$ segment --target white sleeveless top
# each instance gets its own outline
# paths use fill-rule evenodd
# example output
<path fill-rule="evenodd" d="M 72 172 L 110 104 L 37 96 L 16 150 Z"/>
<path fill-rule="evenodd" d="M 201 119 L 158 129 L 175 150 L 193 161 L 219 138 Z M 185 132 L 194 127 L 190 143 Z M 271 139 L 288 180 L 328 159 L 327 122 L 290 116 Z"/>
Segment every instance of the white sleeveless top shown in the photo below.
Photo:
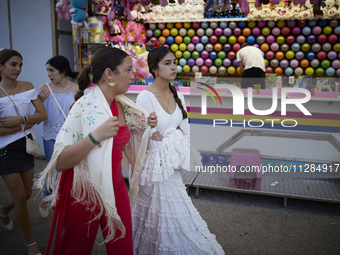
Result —
<path fill-rule="evenodd" d="M 20 116 L 27 116 L 31 115 L 29 111 L 30 101 L 36 99 L 38 95 L 37 91 L 33 89 L 14 95 L 9 95 L 14 102 L 18 109 Z M 0 99 L 0 116 L 18 116 L 16 111 L 12 102 L 8 97 L 9 96 L 5 96 Z M 0 136 L 0 149 L 1 149 L 25 136 L 25 134 L 23 131 L 19 131 L 19 132 L 7 135 Z M 26 134 L 31 133 L 32 129 L 27 129 Z"/>

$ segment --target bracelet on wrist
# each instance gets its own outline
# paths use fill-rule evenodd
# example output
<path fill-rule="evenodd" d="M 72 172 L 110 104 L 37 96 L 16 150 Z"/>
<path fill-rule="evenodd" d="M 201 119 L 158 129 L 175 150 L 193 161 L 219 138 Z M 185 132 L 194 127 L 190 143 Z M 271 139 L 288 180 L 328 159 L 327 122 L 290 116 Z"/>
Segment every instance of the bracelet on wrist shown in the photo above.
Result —
<path fill-rule="evenodd" d="M 21 124 L 21 126 L 22 130 L 20 131 L 24 131 L 26 127 L 26 125 L 25 124 Z"/>
<path fill-rule="evenodd" d="M 98 147 L 101 147 L 100 143 L 96 140 L 95 139 L 92 135 L 92 133 L 89 133 L 88 135 L 90 140 L 91 140 L 93 144 L 98 145 Z"/>
<path fill-rule="evenodd" d="M 24 116 L 24 125 L 28 124 L 28 117 L 26 116 Z"/>

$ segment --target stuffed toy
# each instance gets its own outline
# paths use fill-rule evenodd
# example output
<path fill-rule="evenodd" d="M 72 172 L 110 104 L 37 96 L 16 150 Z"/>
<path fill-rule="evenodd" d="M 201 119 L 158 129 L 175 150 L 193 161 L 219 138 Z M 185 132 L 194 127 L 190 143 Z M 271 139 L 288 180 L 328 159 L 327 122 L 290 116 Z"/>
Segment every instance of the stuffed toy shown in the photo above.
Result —
<path fill-rule="evenodd" d="M 69 11 L 69 10 L 73 8 L 73 7 L 70 2 L 70 0 L 61 0 L 56 4 L 56 8 L 55 9 L 58 14 L 60 19 L 63 20 L 70 20 L 71 18 Z"/>
<path fill-rule="evenodd" d="M 335 5 L 334 7 L 335 1 L 333 0 L 325 0 L 325 7 L 322 8 L 324 18 L 325 17 L 332 17 L 336 16 L 337 12 L 336 11 Z"/>
<path fill-rule="evenodd" d="M 71 0 L 71 3 L 73 7 L 69 12 L 72 17 L 71 24 L 74 25 L 81 26 L 86 18 L 86 9 L 88 4 L 88 0 Z"/>

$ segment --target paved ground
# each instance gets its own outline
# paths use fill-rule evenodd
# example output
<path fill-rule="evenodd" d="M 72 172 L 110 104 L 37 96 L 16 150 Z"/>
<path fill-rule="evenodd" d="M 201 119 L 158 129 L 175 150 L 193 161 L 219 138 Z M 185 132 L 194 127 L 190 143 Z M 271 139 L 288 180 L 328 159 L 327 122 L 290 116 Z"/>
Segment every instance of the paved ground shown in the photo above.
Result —
<path fill-rule="evenodd" d="M 340 204 L 334 204 L 300 200 L 288 199 L 288 209 L 283 209 L 283 199 L 274 197 L 209 190 L 202 190 L 198 199 L 194 197 L 195 191 L 192 187 L 189 192 L 194 204 L 209 227 L 210 231 L 216 235 L 219 242 L 227 254 L 243 255 L 290 254 L 327 255 L 340 253 Z M 38 212 L 39 200 L 34 198 L 38 192 L 34 191 L 33 196 L 28 203 L 33 232 L 41 250 L 45 251 L 52 218 L 52 214 L 46 219 L 41 219 Z M 15 229 L 9 232 L 0 227 L 0 255 L 17 255 L 26 254 L 23 237 L 14 217 L 14 212 L 9 215 L 14 219 Z M 1 178 L 0 183 L 0 205 L 4 202 L 9 193 Z M 46 164 L 46 160 L 36 160 L 36 173 L 42 170 Z M 106 254 L 105 247 L 95 245 L 92 254 Z"/>

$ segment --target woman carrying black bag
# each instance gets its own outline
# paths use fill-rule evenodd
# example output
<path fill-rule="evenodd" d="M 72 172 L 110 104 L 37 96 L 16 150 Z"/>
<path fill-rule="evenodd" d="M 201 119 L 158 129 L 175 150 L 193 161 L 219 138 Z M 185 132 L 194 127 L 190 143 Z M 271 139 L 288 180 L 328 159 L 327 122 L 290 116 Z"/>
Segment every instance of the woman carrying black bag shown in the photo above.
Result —
<path fill-rule="evenodd" d="M 41 254 L 34 238 L 32 235 L 27 205 L 27 200 L 31 197 L 34 171 L 34 157 L 26 152 L 26 136 L 32 139 L 31 128 L 42 121 L 47 119 L 47 114 L 45 108 L 32 84 L 26 81 L 18 81 L 17 79 L 21 72 L 22 64 L 22 57 L 20 53 L 16 51 L 8 49 L 0 50 L 0 70 L 1 74 L 0 79 L 0 146 L 0 174 L 6 185 L 11 195 L 4 205 L 0 206 L 0 223 L 2 227 L 9 231 L 13 229 L 14 225 L 12 220 L 8 215 L 13 208 L 16 220 L 24 235 L 29 255 L 37 255 Z M 29 115 L 29 106 L 32 101 L 37 113 L 34 115 Z"/>

